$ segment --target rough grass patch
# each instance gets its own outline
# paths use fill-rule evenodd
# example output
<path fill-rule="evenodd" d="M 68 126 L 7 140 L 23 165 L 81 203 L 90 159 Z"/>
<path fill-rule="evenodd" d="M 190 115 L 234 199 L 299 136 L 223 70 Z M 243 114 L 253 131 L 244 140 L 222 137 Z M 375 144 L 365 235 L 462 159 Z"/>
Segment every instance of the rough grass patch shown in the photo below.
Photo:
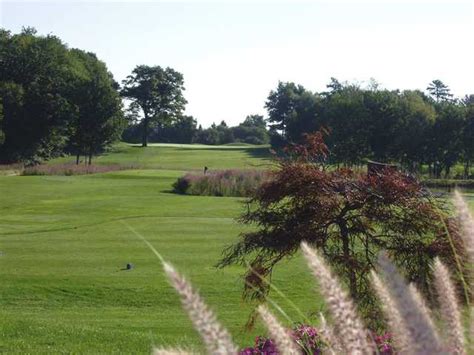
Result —
<path fill-rule="evenodd" d="M 67 176 L 76 175 L 82 175 L 91 174 L 102 173 L 121 170 L 122 168 L 119 164 L 101 165 L 79 165 L 68 163 L 62 164 L 43 164 L 30 167 L 25 167 L 23 171 L 22 170 L 22 175 L 26 176 L 35 175 L 63 175 Z"/>

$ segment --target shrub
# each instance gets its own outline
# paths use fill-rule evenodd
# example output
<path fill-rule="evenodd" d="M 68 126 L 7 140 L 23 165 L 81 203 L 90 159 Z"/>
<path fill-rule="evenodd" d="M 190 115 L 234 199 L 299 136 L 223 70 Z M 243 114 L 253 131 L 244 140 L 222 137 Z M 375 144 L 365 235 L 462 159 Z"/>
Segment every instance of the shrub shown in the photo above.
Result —
<path fill-rule="evenodd" d="M 223 267 L 233 264 L 248 265 L 243 294 L 250 299 L 264 300 L 269 291 L 269 280 L 275 265 L 283 259 L 293 256 L 299 249 L 300 244 L 304 241 L 321 250 L 341 277 L 347 282 L 351 295 L 365 311 L 373 311 L 374 298 L 369 285 L 370 268 L 376 263 L 377 255 L 380 250 L 389 250 L 396 263 L 403 268 L 410 281 L 416 281 L 424 291 L 429 289 L 430 262 L 438 255 L 451 262 L 452 250 L 446 235 L 447 212 L 438 200 L 434 199 L 416 180 L 399 172 L 387 171 L 370 174 L 357 172 L 347 168 L 330 168 L 324 163 L 329 153 L 323 139 L 322 132 L 307 136 L 306 145 L 296 145 L 289 148 L 285 157 L 279 160 L 279 168 L 273 172 L 270 179 L 262 184 L 250 200 L 240 221 L 258 228 L 243 233 L 235 243 L 224 250 L 224 255 L 218 266 Z M 367 314 L 367 319 L 378 319 L 372 314 Z M 370 324 L 375 329 L 378 324 Z"/>
<path fill-rule="evenodd" d="M 268 179 L 270 173 L 260 170 L 224 170 L 220 171 L 216 171 L 203 174 L 189 173 L 179 179 L 173 184 L 174 192 L 182 194 L 216 196 L 223 196 L 246 197 L 252 195 L 262 183 Z"/>

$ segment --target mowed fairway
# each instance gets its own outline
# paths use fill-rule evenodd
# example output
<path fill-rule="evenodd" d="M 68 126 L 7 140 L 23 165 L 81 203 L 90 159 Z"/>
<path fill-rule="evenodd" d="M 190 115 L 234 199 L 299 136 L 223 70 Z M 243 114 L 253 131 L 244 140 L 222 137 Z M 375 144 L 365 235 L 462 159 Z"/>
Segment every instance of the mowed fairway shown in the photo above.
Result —
<path fill-rule="evenodd" d="M 177 177 L 189 169 L 263 167 L 270 163 L 266 158 L 267 147 L 223 147 L 210 149 L 206 147 L 155 146 L 144 149 L 120 144 L 117 150 L 96 160 L 100 164 L 115 163 L 134 166 L 140 169 L 85 176 L 0 176 L 0 300 L 1 304 L 0 337 L 0 351 L 42 353 L 71 352 L 100 352 L 149 353 L 153 346 L 189 346 L 199 351 L 201 344 L 176 295 L 165 278 L 159 261 L 136 234 L 142 235 L 168 260 L 187 276 L 233 334 L 239 345 L 251 345 L 255 335 L 265 333 L 259 325 L 250 333 L 244 331 L 251 307 L 241 300 L 242 283 L 240 276 L 244 269 L 235 266 L 221 270 L 214 268 L 223 248 L 233 242 L 244 228 L 234 221 L 243 209 L 242 200 L 234 198 L 182 196 L 170 193 L 171 186 Z M 306 314 L 320 310 L 322 305 L 314 291 L 314 283 L 300 257 L 279 265 L 272 281 Z M 303 320 L 284 300 L 273 293 L 274 300 L 282 306 L 295 321 Z M 136 266 L 132 271 L 122 270 L 129 261 Z M 61 158 L 58 162 L 72 159 Z"/>

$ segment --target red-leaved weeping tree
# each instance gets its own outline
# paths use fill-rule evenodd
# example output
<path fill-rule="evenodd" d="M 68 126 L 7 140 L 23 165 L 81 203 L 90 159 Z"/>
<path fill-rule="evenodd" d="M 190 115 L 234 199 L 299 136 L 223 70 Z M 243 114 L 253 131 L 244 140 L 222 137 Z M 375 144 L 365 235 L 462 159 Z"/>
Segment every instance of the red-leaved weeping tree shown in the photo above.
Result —
<path fill-rule="evenodd" d="M 447 232 L 452 224 L 446 209 L 439 199 L 434 198 L 414 178 L 392 169 L 370 174 L 355 171 L 348 168 L 332 168 L 325 163 L 329 153 L 324 141 L 324 132 L 320 131 L 307 136 L 305 145 L 295 145 L 288 148 L 284 158 L 278 159 L 279 166 L 269 181 L 264 183 L 248 202 L 248 211 L 240 218 L 244 223 L 256 226 L 254 231 L 243 233 L 235 244 L 225 249 L 223 257 L 218 266 L 234 264 L 250 265 L 245 278 L 245 297 L 262 300 L 269 290 L 268 284 L 273 268 L 279 261 L 296 253 L 302 240 L 319 249 L 327 258 L 348 286 L 352 297 L 362 305 L 370 304 L 372 298 L 368 280 L 369 272 L 376 264 L 378 253 L 385 249 L 405 272 L 408 279 L 416 282 L 423 290 L 429 283 L 430 263 L 436 255 L 452 263 L 453 247 L 457 245 L 457 237 L 453 234 L 450 238 L 455 239 L 454 245 L 449 241 Z"/>

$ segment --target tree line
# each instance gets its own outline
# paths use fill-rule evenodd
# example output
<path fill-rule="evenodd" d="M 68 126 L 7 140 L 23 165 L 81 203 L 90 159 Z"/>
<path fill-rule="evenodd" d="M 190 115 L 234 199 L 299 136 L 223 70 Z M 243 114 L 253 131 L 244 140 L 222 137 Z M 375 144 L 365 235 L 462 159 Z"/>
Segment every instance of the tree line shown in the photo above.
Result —
<path fill-rule="evenodd" d="M 184 96 L 184 80 L 182 74 L 173 69 L 154 66 L 138 65 L 120 85 L 108 70 L 106 64 L 99 60 L 95 54 L 78 49 L 71 49 L 57 37 L 52 35 L 43 36 L 37 35 L 36 29 L 27 27 L 17 34 L 0 28 L 0 163 L 23 162 L 29 164 L 35 164 L 54 157 L 66 154 L 74 155 L 78 164 L 83 156 L 89 165 L 93 156 L 102 152 L 112 143 L 120 139 L 130 142 L 140 142 L 145 147 L 148 141 L 183 143 L 223 144 L 235 142 L 262 144 L 270 142 L 264 117 L 256 115 L 248 116 L 243 123 L 235 127 L 228 127 L 225 122 L 203 129 L 194 118 L 183 114 L 187 102 Z"/>
<path fill-rule="evenodd" d="M 396 162 L 413 172 L 418 172 L 423 166 L 427 166 L 431 176 L 439 177 L 450 174 L 452 167 L 459 162 L 464 165 L 464 177 L 468 176 L 474 157 L 474 95 L 469 95 L 461 99 L 454 99 L 448 87 L 439 80 L 435 80 L 428 85 L 426 93 L 418 90 L 392 90 L 380 89 L 375 82 L 365 88 L 356 84 L 342 83 L 332 77 L 326 92 L 313 92 L 300 85 L 289 82 L 280 82 L 275 90 L 272 90 L 265 104 L 268 114 L 272 146 L 276 148 L 293 143 L 301 143 L 306 133 L 315 132 L 322 128 L 329 130 L 327 141 L 331 153 L 330 157 L 331 163 L 349 166 L 361 164 L 370 159 L 382 162 Z"/>
<path fill-rule="evenodd" d="M 428 85 L 426 92 L 415 90 L 382 90 L 374 81 L 367 87 L 331 79 L 326 91 L 314 92 L 292 82 L 281 82 L 270 93 L 265 104 L 268 117 L 250 115 L 239 125 L 230 128 L 224 121 L 203 129 L 194 117 L 185 115 L 184 79 L 182 74 L 173 69 L 156 66 L 138 65 L 120 85 L 94 53 L 69 48 L 56 35 L 39 36 L 33 28 L 24 28 L 18 35 L 0 28 L 0 163 L 21 161 L 34 164 L 42 160 L 64 154 L 75 154 L 77 163 L 83 155 L 90 164 L 92 156 L 101 152 L 114 141 L 121 139 L 146 146 L 148 141 L 178 143 L 224 144 L 238 142 L 257 144 L 271 143 L 272 147 L 278 149 L 286 145 L 302 143 L 305 135 L 323 128 L 331 132 L 326 140 L 331 152 L 329 159 L 332 163 L 351 166 L 361 164 L 370 159 L 382 162 L 397 162 L 414 173 L 427 166 L 431 176 L 449 175 L 453 166 L 459 163 L 464 164 L 464 177 L 468 177 L 474 157 L 474 94 L 456 100 L 445 84 L 436 79 Z"/>

